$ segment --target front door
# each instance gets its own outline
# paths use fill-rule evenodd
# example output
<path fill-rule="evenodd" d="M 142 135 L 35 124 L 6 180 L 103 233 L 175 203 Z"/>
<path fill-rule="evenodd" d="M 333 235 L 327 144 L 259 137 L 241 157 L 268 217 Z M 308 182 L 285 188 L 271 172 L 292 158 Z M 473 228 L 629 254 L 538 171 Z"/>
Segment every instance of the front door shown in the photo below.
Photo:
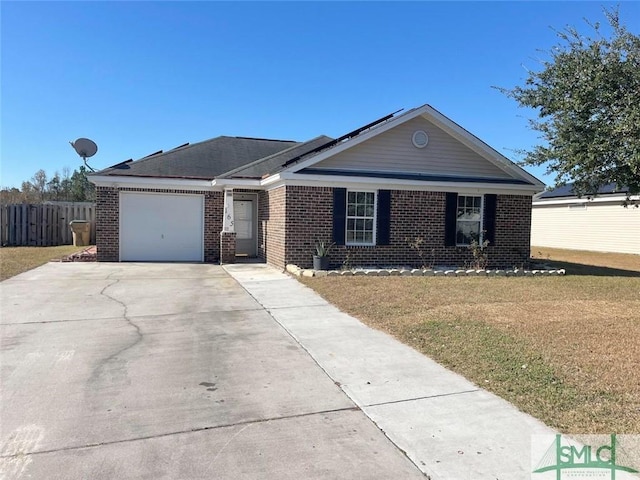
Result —
<path fill-rule="evenodd" d="M 243 194 L 234 194 L 234 200 L 233 204 L 234 214 L 234 229 L 236 233 L 236 255 L 241 256 L 256 257 L 256 202 L 255 195 Z"/>

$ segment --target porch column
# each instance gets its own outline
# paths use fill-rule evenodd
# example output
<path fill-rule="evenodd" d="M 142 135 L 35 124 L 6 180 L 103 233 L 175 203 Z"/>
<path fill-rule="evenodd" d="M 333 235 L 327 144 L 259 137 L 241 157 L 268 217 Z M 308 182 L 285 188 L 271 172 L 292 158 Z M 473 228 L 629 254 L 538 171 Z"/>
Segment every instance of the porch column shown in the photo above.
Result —
<path fill-rule="evenodd" d="M 223 228 L 220 234 L 220 263 L 235 263 L 236 241 L 236 235 L 234 227 L 233 196 L 233 189 L 225 189 L 224 194 Z"/>

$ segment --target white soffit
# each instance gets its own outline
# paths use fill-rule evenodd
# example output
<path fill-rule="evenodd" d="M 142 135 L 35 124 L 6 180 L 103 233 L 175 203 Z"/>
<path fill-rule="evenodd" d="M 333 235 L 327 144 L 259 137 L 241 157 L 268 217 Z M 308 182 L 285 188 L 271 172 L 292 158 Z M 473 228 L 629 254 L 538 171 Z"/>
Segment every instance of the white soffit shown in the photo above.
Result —
<path fill-rule="evenodd" d="M 150 177 L 119 176 L 101 175 L 92 175 L 87 178 L 97 186 L 110 187 L 141 188 L 150 188 L 184 190 L 218 190 L 222 188 L 214 188 L 213 182 L 209 180 L 185 179 Z"/>

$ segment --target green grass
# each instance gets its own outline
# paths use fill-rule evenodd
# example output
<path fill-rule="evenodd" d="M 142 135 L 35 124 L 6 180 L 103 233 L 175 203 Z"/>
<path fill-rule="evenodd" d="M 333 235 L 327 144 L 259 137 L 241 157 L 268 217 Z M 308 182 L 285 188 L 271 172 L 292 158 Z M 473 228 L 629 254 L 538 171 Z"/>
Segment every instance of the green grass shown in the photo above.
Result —
<path fill-rule="evenodd" d="M 60 259 L 71 254 L 82 250 L 87 247 L 77 247 L 66 245 L 63 246 L 47 247 L 4 247 L 0 248 L 0 281 L 4 280 L 42 265 L 52 260 Z"/>
<path fill-rule="evenodd" d="M 576 412 L 583 408 L 589 408 L 588 415 L 594 414 L 602 409 L 598 406 L 606 397 L 607 403 L 617 399 L 604 391 L 581 390 L 578 385 L 568 381 L 561 368 L 557 368 L 538 350 L 529 345 L 526 339 L 510 334 L 488 324 L 460 319 L 455 322 L 427 321 L 401 334 L 400 340 L 427 354 L 443 365 L 475 381 L 478 385 L 495 393 L 545 422 L 565 431 L 587 428 L 590 423 L 589 419 L 576 417 Z M 570 413 L 569 418 L 565 420 L 558 416 L 559 412 Z"/>
<path fill-rule="evenodd" d="M 420 277 L 340 277 L 306 278 L 300 279 L 335 305 L 373 327 L 388 332 L 403 342 L 514 404 L 521 409 L 563 432 L 602 433 L 640 433 L 640 276 L 635 257 L 607 266 L 606 257 L 599 253 L 597 267 L 589 267 L 590 256 L 571 252 L 570 261 L 556 260 L 577 273 L 563 277 L 472 277 L 450 278 Z"/>

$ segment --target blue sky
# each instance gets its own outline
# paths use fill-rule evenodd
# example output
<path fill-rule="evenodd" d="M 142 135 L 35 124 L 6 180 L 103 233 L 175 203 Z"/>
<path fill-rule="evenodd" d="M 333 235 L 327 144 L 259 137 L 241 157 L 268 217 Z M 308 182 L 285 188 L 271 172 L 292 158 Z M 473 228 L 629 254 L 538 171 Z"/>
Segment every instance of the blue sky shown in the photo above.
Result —
<path fill-rule="evenodd" d="M 526 120 L 533 112 L 521 109 L 491 86 L 513 87 L 524 82 L 526 69 L 539 69 L 540 52 L 559 42 L 553 30 L 572 25 L 588 33 L 584 18 L 604 22 L 602 7 L 616 5 L 608 2 L 257 2 L 0 2 L 1 7 L 1 186 L 18 186 L 42 167 L 50 175 L 66 166 L 73 170 L 82 164 L 68 142 L 82 136 L 95 140 L 100 150 L 89 164 L 100 169 L 127 159 L 223 135 L 304 140 L 323 134 L 336 137 L 403 107 L 407 109 L 428 103 L 513 160 L 519 160 L 516 150 L 532 147 L 538 135 L 528 129 Z M 633 33 L 640 33 L 640 2 L 620 3 L 622 21 Z M 549 184 L 553 182 L 540 168 L 528 170 Z"/>

